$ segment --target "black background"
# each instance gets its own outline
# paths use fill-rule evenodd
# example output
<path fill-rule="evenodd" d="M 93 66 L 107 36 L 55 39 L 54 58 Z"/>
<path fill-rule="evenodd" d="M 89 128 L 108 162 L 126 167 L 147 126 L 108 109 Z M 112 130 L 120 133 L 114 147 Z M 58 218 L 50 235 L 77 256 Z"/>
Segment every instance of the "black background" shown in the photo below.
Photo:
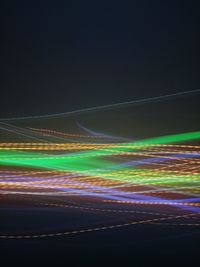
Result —
<path fill-rule="evenodd" d="M 200 23 L 198 1 L 90 1 L 31 1 L 1 1 L 1 35 L 2 39 L 0 52 L 1 76 L 0 84 L 1 92 L 1 101 L 0 110 L 1 118 L 8 117 L 49 114 L 68 111 L 76 109 L 137 99 L 199 88 L 200 84 L 199 67 L 200 54 L 199 50 L 200 44 L 199 29 Z"/>

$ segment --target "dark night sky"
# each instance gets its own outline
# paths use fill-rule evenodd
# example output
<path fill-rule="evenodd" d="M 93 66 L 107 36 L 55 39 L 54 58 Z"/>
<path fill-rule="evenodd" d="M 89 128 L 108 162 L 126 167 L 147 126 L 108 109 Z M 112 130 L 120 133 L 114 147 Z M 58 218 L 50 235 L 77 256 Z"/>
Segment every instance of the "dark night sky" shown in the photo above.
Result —
<path fill-rule="evenodd" d="M 200 44 L 199 28 L 200 24 L 198 1 L 108 1 L 104 2 L 100 1 L 44 1 L 17 1 L 2 1 L 1 6 L 1 35 L 2 39 L 0 52 L 1 76 L 0 84 L 1 88 L 1 106 L 0 111 L 1 117 L 26 116 L 62 112 L 92 106 L 108 104 L 140 98 L 200 88 L 200 54 L 199 50 Z"/>

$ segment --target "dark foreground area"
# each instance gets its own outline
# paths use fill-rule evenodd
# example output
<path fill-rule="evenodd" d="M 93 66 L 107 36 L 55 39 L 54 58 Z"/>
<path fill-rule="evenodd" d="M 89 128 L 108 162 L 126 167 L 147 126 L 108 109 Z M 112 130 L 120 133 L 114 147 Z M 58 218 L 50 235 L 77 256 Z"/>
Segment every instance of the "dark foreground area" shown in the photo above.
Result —
<path fill-rule="evenodd" d="M 27 266 L 34 263 L 37 266 L 46 266 L 52 264 L 55 266 L 87 266 L 89 263 L 92 267 L 101 264 L 105 266 L 114 266 L 119 263 L 123 266 L 152 266 L 156 265 L 161 266 L 168 264 L 171 266 L 180 266 L 183 264 L 189 266 L 194 266 L 198 259 L 199 247 L 199 240 L 200 236 L 199 231 L 191 231 L 187 229 L 178 230 L 174 228 L 143 226 L 138 226 L 131 228 L 114 230 L 109 232 L 100 232 L 71 237 L 36 240 L 0 240 L 1 252 L 1 259 L 6 261 L 6 266 L 13 266 L 10 264 L 23 264 Z"/>
<path fill-rule="evenodd" d="M 0 239 L 1 257 L 1 262 L 5 262 L 2 266 L 81 266 L 114 266 L 116 265 L 125 266 L 197 266 L 199 255 L 200 235 L 199 226 L 180 225 L 182 223 L 186 224 L 187 220 L 176 220 L 170 220 L 164 224 L 139 224 L 118 228 L 74 234 L 65 235 L 54 237 L 49 237 L 29 239 Z M 110 225 L 120 223 L 125 223 L 134 220 L 138 221 L 144 219 L 152 218 L 152 216 L 144 212 L 162 212 L 163 207 L 150 208 L 148 207 L 118 206 L 118 209 L 122 209 L 135 211 L 139 214 L 126 214 L 89 211 L 75 208 L 65 208 L 39 207 L 35 204 L 25 203 L 19 198 L 13 206 L 13 199 L 6 202 L 1 198 L 1 233 L 7 234 L 11 229 L 14 234 L 19 232 L 23 234 L 34 232 L 61 232 L 76 229 L 86 229 L 104 225 Z M 181 214 L 183 211 L 173 207 L 167 207 L 164 212 Z M 198 214 L 194 219 L 198 224 Z M 101 208 L 105 208 L 105 204 L 101 204 Z M 174 226 L 173 223 L 180 223 Z M 112 208 L 107 204 L 107 208 Z M 111 207 L 116 209 L 116 205 Z M 10 206 L 12 202 L 12 209 Z"/>

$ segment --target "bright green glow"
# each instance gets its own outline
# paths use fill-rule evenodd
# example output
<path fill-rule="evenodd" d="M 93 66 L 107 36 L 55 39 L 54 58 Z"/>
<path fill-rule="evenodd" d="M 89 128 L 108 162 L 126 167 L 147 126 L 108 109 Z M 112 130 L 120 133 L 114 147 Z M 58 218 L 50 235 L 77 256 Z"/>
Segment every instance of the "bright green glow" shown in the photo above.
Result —
<path fill-rule="evenodd" d="M 200 139 L 200 131 L 192 132 L 180 134 L 157 137 L 155 138 L 145 139 L 141 141 L 127 143 L 122 145 L 117 145 L 109 149 L 96 149 L 96 150 L 70 154 L 59 156 L 55 156 L 39 153 L 16 151 L 9 150 L 11 151 L 4 150 L 0 151 L 0 165 L 8 165 L 30 167 L 51 169 L 53 170 L 74 172 L 78 174 L 92 175 L 99 176 L 107 178 L 113 178 L 120 177 L 119 173 L 115 176 L 113 174 L 115 170 L 111 170 L 110 177 L 108 172 L 106 176 L 106 169 L 113 168 L 111 167 L 116 166 L 116 164 L 106 160 L 98 157 L 113 155 L 115 155 L 122 152 L 126 152 L 140 149 L 147 146 L 152 146 L 162 144 L 166 144 L 193 140 Z M 128 180 L 132 178 L 127 176 L 123 174 L 124 180 L 126 176 Z M 129 169 L 121 166 L 120 166 L 118 169 Z M 133 174 L 130 175 L 133 177 Z"/>

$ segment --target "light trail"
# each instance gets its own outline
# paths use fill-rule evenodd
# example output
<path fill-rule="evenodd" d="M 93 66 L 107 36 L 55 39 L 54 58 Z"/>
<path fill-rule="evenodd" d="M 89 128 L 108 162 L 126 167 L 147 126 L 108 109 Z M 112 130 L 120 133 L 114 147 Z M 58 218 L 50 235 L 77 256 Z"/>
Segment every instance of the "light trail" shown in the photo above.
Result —
<path fill-rule="evenodd" d="M 27 120 L 37 119 L 50 118 L 67 117 L 75 115 L 77 115 L 85 113 L 101 111 L 106 110 L 123 107 L 125 106 L 132 105 L 144 104 L 150 102 L 162 101 L 182 96 L 187 96 L 191 94 L 198 94 L 200 93 L 200 89 L 196 89 L 194 90 L 190 90 L 182 92 L 178 92 L 170 94 L 167 94 L 159 96 L 146 98 L 135 100 L 113 104 L 105 105 L 77 110 L 61 113 L 48 115 L 34 116 L 21 117 L 11 118 L 4 118 L 0 119 L 0 121 L 4 122 L 5 121 Z"/>
<path fill-rule="evenodd" d="M 96 133 L 81 126 L 87 134 L 60 131 L 51 129 L 39 128 L 34 125 L 30 127 L 19 127 L 1 121 L 1 130 L 9 133 L 15 137 L 20 136 L 20 141 L 0 142 L 0 212 L 5 203 L 12 203 L 15 210 L 15 198 L 17 203 L 23 198 L 23 204 L 35 209 L 48 208 L 52 212 L 69 212 L 69 209 L 82 210 L 89 213 L 89 216 L 106 216 L 110 212 L 117 222 L 111 225 L 96 226 L 92 222 L 88 228 L 79 226 L 79 230 L 60 231 L 48 233 L 45 229 L 44 233 L 12 234 L 0 234 L 0 238 L 6 238 L 11 239 L 53 237 L 71 234 L 118 228 L 138 224 L 175 225 L 180 226 L 199 227 L 200 199 L 200 131 L 189 132 L 159 136 L 144 139 L 130 140 L 126 138 Z M 27 119 L 59 117 L 78 114 L 83 112 L 97 111 L 134 104 L 141 104 L 151 101 L 158 101 L 200 92 L 199 90 L 180 93 L 110 105 L 61 114 L 21 118 L 22 120 Z M 125 213 L 127 223 L 117 223 L 120 219 L 116 214 Z M 134 221 L 130 217 L 132 213 L 138 216 Z M 181 220 L 176 222 L 176 217 Z M 30 142 L 31 138 L 35 142 Z M 7 205 L 4 209 L 8 209 Z"/>

